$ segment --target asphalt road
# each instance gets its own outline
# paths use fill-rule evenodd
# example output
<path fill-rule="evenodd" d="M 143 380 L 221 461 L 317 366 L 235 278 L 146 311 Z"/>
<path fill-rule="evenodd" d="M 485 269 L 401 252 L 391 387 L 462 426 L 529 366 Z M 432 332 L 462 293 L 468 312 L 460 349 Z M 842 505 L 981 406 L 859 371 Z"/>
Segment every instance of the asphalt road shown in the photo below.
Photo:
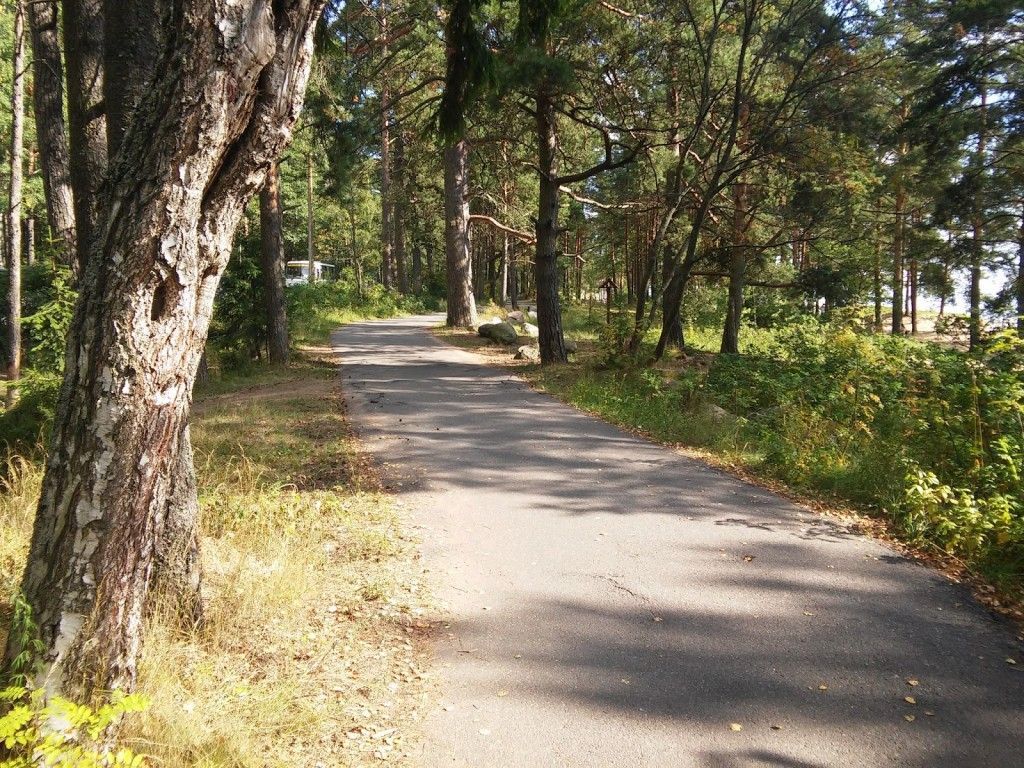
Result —
<path fill-rule="evenodd" d="M 1011 627 L 989 616 L 960 586 L 868 539 L 756 487 L 628 434 L 529 389 L 509 373 L 486 367 L 474 354 L 445 345 L 429 335 L 435 316 L 357 324 L 336 333 L 333 344 L 341 351 L 343 380 L 356 428 L 386 467 L 392 487 L 410 505 L 449 625 L 438 641 L 439 700 L 417 753 L 421 766 L 525 767 L 568 766 L 785 767 L 1014 768 L 1024 766 L 1024 652 Z"/>

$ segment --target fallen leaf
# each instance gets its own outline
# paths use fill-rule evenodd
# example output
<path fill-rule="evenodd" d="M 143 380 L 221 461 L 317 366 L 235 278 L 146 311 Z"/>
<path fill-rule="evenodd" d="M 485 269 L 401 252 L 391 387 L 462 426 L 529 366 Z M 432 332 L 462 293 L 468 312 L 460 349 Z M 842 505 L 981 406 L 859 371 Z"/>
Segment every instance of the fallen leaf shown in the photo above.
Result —
<path fill-rule="evenodd" d="M 924 714 L 927 716 L 934 716 L 935 714 L 934 712 L 929 710 L 925 710 Z"/>
<path fill-rule="evenodd" d="M 803 614 L 805 616 L 814 616 L 816 615 L 812 612 L 808 611 L 804 611 Z"/>
<path fill-rule="evenodd" d="M 906 714 L 902 717 L 908 722 L 912 722 L 915 721 L 916 717 L 912 714 Z"/>
<path fill-rule="evenodd" d="M 754 560 L 755 556 L 751 555 L 747 554 L 749 555 L 744 555 L 742 559 L 746 562 L 750 562 Z"/>
<path fill-rule="evenodd" d="M 906 680 L 907 684 L 913 687 L 919 685 L 919 681 L 917 679 L 911 678 Z"/>
<path fill-rule="evenodd" d="M 497 696 L 500 697 L 504 697 L 508 696 L 509 691 L 505 690 L 500 690 L 502 691 L 498 691 Z"/>
<path fill-rule="evenodd" d="M 912 696 L 904 696 L 904 701 L 910 704 L 917 704 L 916 699 Z"/>
<path fill-rule="evenodd" d="M 1007 658 L 1005 663 L 1012 665 L 1016 665 L 1017 663 L 1016 659 L 1012 658 Z"/>
<path fill-rule="evenodd" d="M 823 691 L 828 690 L 828 685 L 823 683 L 818 686 L 818 690 L 819 690 Z"/>
<path fill-rule="evenodd" d="M 663 621 L 663 618 L 659 616 L 654 616 L 653 619 L 654 622 L 659 623 Z"/>
<path fill-rule="evenodd" d="M 781 726 L 779 725 L 770 725 L 770 729 L 776 731 L 781 730 Z"/>
<path fill-rule="evenodd" d="M 738 732 L 742 730 L 742 725 L 738 723 L 731 723 L 729 727 L 731 731 Z"/>

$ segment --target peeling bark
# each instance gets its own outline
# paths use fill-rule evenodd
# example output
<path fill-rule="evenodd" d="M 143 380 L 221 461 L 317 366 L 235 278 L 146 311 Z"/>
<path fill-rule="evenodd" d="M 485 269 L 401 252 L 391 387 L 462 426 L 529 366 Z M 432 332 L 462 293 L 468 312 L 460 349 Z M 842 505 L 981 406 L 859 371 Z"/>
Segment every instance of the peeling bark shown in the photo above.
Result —
<path fill-rule="evenodd" d="M 23 586 L 40 630 L 44 666 L 37 682 L 49 692 L 84 700 L 102 691 L 134 688 L 143 614 L 171 499 L 178 491 L 176 470 L 187 445 L 186 425 L 193 384 L 208 329 L 216 287 L 229 258 L 234 232 L 246 205 L 289 140 L 306 85 L 312 51 L 312 31 L 322 5 L 321 0 L 185 0 L 163 19 L 169 43 L 159 55 L 158 76 L 131 113 L 110 171 L 99 221 L 103 236 L 89 239 L 85 271 L 69 339 L 67 363 Z"/>

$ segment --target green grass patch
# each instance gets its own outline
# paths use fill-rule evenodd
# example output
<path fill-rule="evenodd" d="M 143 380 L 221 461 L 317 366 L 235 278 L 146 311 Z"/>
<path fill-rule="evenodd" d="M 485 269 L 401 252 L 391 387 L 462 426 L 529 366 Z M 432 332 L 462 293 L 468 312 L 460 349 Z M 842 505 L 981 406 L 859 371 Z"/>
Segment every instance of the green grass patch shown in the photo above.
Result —
<path fill-rule="evenodd" d="M 152 701 L 148 710 L 127 720 L 121 734 L 124 744 L 149 757 L 151 764 L 200 768 L 231 766 L 259 768 L 323 764 L 362 766 L 398 759 L 404 753 L 422 698 L 422 651 L 407 641 L 427 625 L 420 617 L 424 601 L 415 545 L 350 432 L 333 378 L 335 369 L 300 358 L 288 368 L 226 373 L 199 393 L 191 424 L 201 504 L 205 623 L 198 630 L 184 631 L 174 617 L 158 612 L 148 619 L 138 689 Z M 20 580 L 43 470 L 40 458 L 10 457 L 0 485 L 0 587 L 4 604 L 10 600 Z M 390 735 L 386 741 L 372 737 L 381 731 Z"/>

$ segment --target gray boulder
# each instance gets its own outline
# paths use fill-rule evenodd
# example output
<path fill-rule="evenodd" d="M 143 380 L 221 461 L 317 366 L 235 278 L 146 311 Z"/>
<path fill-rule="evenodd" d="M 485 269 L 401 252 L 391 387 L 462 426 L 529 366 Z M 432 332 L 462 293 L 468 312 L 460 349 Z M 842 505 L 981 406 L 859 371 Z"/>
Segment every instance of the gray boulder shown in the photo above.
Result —
<path fill-rule="evenodd" d="M 540 355 L 539 348 L 534 346 L 520 346 L 515 354 L 514 359 L 519 360 L 527 360 L 533 362 L 538 362 L 540 359 Z"/>
<path fill-rule="evenodd" d="M 501 343 L 512 344 L 518 340 L 518 334 L 514 326 L 509 323 L 501 321 L 482 324 L 478 328 L 478 334 L 482 337 L 490 339 Z"/>
<path fill-rule="evenodd" d="M 537 338 L 539 335 L 539 328 L 535 325 L 528 322 L 524 322 L 523 325 L 524 333 L 528 336 L 532 338 Z"/>
<path fill-rule="evenodd" d="M 512 323 L 519 325 L 523 324 L 526 320 L 525 315 L 522 311 L 512 311 L 507 314 L 507 320 Z"/>
<path fill-rule="evenodd" d="M 568 339 L 564 339 L 564 345 L 565 349 L 568 354 L 576 354 L 578 351 L 578 345 L 573 341 Z"/>

